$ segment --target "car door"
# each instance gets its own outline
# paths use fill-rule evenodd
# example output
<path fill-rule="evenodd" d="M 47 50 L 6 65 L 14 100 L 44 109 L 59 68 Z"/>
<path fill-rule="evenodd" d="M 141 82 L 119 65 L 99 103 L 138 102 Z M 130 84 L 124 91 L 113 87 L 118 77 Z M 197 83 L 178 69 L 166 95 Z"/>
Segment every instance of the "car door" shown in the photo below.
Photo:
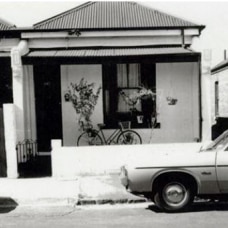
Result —
<path fill-rule="evenodd" d="M 228 146 L 227 144 L 224 146 L 221 145 L 221 146 L 217 148 L 217 159 L 216 166 L 217 172 L 218 184 L 221 192 L 224 193 L 228 193 Z"/>

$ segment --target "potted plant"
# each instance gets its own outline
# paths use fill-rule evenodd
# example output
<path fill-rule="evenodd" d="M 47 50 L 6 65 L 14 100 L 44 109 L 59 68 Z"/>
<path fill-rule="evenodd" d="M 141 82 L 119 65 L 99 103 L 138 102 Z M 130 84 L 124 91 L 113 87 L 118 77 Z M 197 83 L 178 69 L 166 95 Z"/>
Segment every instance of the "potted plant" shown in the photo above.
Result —
<path fill-rule="evenodd" d="M 71 101 L 76 112 L 79 116 L 78 121 L 80 128 L 81 129 L 83 130 L 88 128 L 92 128 L 92 124 L 91 117 L 98 100 L 101 89 L 100 85 L 96 91 L 94 91 L 94 88 L 95 84 L 93 83 L 89 83 L 83 78 L 82 78 L 79 83 L 71 83 L 68 90 L 68 97 L 69 101 Z"/>

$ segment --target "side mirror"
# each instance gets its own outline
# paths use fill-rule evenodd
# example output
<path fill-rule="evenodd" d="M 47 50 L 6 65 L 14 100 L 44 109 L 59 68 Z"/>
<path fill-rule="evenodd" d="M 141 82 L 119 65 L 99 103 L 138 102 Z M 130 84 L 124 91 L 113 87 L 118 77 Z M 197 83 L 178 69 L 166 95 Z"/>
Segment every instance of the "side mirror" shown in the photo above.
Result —
<path fill-rule="evenodd" d="M 221 144 L 217 146 L 216 150 L 221 150 L 224 146 L 225 145 Z"/>
<path fill-rule="evenodd" d="M 200 149 L 200 151 L 206 150 L 209 146 L 211 144 L 212 144 L 213 141 L 207 141 L 203 143 Z"/>

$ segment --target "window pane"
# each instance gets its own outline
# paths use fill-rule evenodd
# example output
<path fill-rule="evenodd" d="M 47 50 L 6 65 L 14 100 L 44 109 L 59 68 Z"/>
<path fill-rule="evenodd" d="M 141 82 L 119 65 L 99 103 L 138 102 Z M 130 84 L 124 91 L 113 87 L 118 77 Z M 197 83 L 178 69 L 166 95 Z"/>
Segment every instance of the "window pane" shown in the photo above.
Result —
<path fill-rule="evenodd" d="M 129 87 L 136 87 L 140 86 L 141 82 L 140 75 L 141 77 L 140 72 L 140 65 L 138 64 L 129 64 Z"/>
<path fill-rule="evenodd" d="M 127 65 L 125 64 L 118 64 L 117 67 L 117 86 L 120 87 L 126 87 L 128 86 L 127 73 Z"/>
<path fill-rule="evenodd" d="M 141 82 L 140 67 L 140 65 L 138 64 L 118 64 L 117 67 L 117 82 L 118 87 L 122 88 L 131 87 L 136 87 L 140 86 Z"/>

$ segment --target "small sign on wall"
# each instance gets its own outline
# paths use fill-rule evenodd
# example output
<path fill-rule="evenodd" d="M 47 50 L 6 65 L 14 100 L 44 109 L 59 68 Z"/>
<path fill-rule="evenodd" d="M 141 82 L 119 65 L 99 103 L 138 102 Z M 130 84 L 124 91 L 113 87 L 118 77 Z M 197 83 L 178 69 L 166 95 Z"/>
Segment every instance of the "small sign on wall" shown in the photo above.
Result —
<path fill-rule="evenodd" d="M 166 99 L 168 103 L 168 105 L 176 105 L 178 100 L 178 99 L 170 97 L 167 97 Z"/>

